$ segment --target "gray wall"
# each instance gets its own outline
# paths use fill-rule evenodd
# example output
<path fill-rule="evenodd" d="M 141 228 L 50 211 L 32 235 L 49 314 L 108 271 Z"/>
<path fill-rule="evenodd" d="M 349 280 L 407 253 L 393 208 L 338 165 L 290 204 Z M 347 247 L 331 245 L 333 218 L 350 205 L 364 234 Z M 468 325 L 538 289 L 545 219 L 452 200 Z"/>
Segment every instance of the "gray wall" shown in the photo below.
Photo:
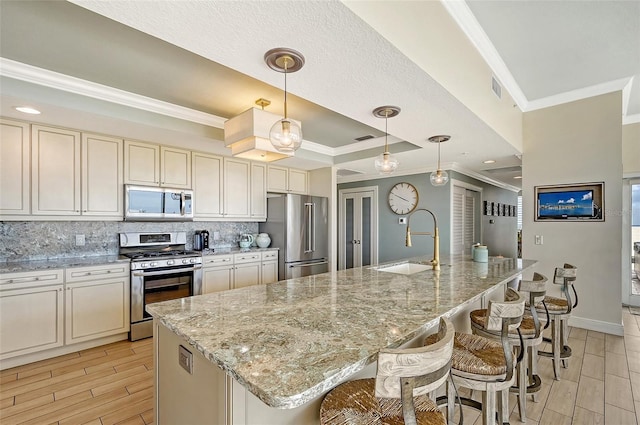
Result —
<path fill-rule="evenodd" d="M 390 211 L 387 200 L 389 191 L 397 182 L 408 182 L 415 186 L 419 194 L 418 208 L 427 208 L 434 212 L 438 220 L 440 235 L 440 252 L 442 256 L 449 254 L 450 244 L 451 215 L 450 211 L 451 199 L 450 183 L 443 187 L 435 187 L 430 184 L 429 175 L 425 173 L 338 184 L 338 190 L 372 186 L 378 186 L 379 240 L 379 263 L 420 255 L 433 255 L 433 239 L 427 236 L 416 236 L 412 238 L 412 248 L 405 247 L 405 237 L 406 225 L 397 224 L 399 216 Z M 481 241 L 489 246 L 490 255 L 500 255 L 515 257 L 517 253 L 517 225 L 515 217 L 490 217 L 482 216 L 482 230 Z M 454 171 L 449 171 L 450 177 L 483 188 L 483 198 L 495 202 L 517 205 L 517 193 L 490 185 Z M 410 222 L 412 231 L 433 231 L 433 223 L 430 215 L 422 211 L 413 215 Z M 477 212 L 480 217 L 482 203 L 480 201 Z M 495 219 L 493 224 L 489 224 L 489 219 Z M 338 251 L 343 247 L 338 246 Z"/>
<path fill-rule="evenodd" d="M 124 232 L 165 231 L 187 231 L 187 249 L 192 249 L 192 237 L 195 230 L 208 230 L 214 248 L 237 246 L 240 233 L 258 233 L 258 223 L 234 222 L 128 222 L 93 221 L 72 222 L 66 221 L 27 221 L 23 222 L 0 222 L 0 261 L 21 261 L 44 260 L 54 258 L 105 255 L 114 255 L 118 253 L 118 233 Z M 85 246 L 75 246 L 75 237 L 78 233 L 85 235 Z M 214 231 L 220 232 L 220 239 L 216 241 L 212 240 Z"/>

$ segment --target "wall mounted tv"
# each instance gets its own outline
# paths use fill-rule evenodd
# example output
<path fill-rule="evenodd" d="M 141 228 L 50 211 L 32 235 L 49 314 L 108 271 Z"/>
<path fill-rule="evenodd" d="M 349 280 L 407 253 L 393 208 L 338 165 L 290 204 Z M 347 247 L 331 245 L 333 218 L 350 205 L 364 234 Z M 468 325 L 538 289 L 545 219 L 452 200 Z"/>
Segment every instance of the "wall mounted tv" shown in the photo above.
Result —
<path fill-rule="evenodd" d="M 604 221 L 604 183 L 595 183 L 579 184 L 548 186 L 535 186 L 535 221 Z"/>

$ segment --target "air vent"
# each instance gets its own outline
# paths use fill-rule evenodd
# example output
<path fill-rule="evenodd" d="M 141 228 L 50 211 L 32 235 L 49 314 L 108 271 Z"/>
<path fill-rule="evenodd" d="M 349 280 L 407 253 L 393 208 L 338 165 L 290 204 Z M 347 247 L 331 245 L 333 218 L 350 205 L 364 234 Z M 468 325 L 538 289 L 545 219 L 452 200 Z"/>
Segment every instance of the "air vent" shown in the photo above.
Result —
<path fill-rule="evenodd" d="M 370 135 L 364 135 L 366 136 L 361 136 L 354 139 L 357 141 L 362 141 L 372 139 L 376 136 Z"/>
<path fill-rule="evenodd" d="M 520 172 L 522 171 L 522 167 L 518 165 L 519 166 L 514 166 L 499 168 L 490 169 L 484 170 L 485 172 L 490 173 L 505 173 Z"/>
<path fill-rule="evenodd" d="M 344 177 L 354 175 L 363 174 L 363 172 L 354 170 L 346 169 L 338 169 L 336 173 L 338 175 L 336 176 Z"/>
<path fill-rule="evenodd" d="M 492 90 L 496 96 L 500 99 L 501 99 L 501 86 L 499 82 L 492 76 L 492 82 L 491 87 L 492 85 Z"/>

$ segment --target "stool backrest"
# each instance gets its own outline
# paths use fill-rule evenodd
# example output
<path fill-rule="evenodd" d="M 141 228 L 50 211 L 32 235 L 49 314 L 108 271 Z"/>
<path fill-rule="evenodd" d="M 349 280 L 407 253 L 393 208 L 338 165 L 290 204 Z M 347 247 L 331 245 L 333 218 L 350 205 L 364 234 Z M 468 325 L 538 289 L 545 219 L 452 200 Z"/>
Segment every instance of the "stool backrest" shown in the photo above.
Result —
<path fill-rule="evenodd" d="M 498 331 L 503 329 L 503 322 L 507 323 L 510 329 L 516 330 L 519 326 L 524 312 L 524 305 L 525 299 L 518 292 L 511 288 L 507 288 L 504 299 L 506 301 L 489 301 L 486 315 L 485 316 L 485 329 L 493 331 Z"/>
<path fill-rule="evenodd" d="M 535 305 L 539 302 L 543 301 L 546 293 L 546 283 L 548 279 L 543 275 L 535 272 L 531 281 L 525 280 L 520 281 L 518 289 L 521 292 L 529 292 L 529 307 L 530 313 L 534 321 L 535 331 L 535 338 L 539 337 L 541 330 L 541 326 Z M 547 323 L 549 320 L 547 316 Z"/>
<path fill-rule="evenodd" d="M 578 296 L 574 284 L 576 280 L 577 276 L 577 268 L 571 264 L 565 263 L 563 268 L 555 268 L 553 283 L 556 284 L 563 285 L 563 293 L 567 301 L 568 307 L 568 312 L 570 313 L 572 309 L 578 305 Z M 573 292 L 575 296 L 575 301 L 573 304 L 569 290 L 569 286 L 573 287 Z"/>
<path fill-rule="evenodd" d="M 375 392 L 376 397 L 387 398 L 402 398 L 402 378 L 413 378 L 415 384 L 413 394 L 418 395 L 425 394 L 440 387 L 446 379 L 450 367 L 455 331 L 453 324 L 447 319 L 441 318 L 439 323 L 438 338 L 437 342 L 423 347 L 400 349 L 384 349 L 379 351 L 378 358 Z"/>

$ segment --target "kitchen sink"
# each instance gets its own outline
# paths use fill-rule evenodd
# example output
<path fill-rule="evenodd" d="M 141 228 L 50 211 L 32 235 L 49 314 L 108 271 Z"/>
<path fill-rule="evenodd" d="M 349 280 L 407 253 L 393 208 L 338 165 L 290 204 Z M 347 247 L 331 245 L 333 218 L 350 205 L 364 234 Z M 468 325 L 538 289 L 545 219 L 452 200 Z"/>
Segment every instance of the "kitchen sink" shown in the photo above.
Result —
<path fill-rule="evenodd" d="M 427 265 L 407 262 L 408 263 L 393 264 L 395 265 L 377 267 L 376 269 L 377 271 L 408 275 L 418 273 L 426 270 L 430 270 L 432 267 L 431 265 Z"/>

